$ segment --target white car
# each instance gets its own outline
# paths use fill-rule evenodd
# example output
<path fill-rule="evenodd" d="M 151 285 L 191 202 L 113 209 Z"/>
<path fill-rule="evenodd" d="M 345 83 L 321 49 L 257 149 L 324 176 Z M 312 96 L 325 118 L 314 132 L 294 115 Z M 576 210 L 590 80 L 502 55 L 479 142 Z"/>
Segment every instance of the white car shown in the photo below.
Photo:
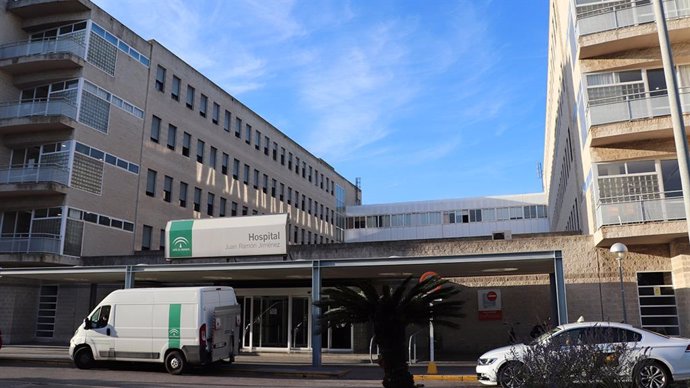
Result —
<path fill-rule="evenodd" d="M 609 338 L 618 338 L 623 340 L 606 344 L 625 343 L 626 348 L 636 352 L 637 357 L 632 357 L 636 365 L 628 365 L 625 370 L 629 371 L 630 376 L 624 376 L 625 380 L 634 381 L 640 388 L 664 388 L 670 385 L 672 381 L 690 380 L 690 339 L 684 338 L 674 338 L 662 335 L 626 324 L 605 322 L 580 322 L 558 326 L 536 339 L 534 343 L 544 343 L 551 342 L 571 345 L 570 338 L 583 338 L 585 333 L 590 333 L 594 331 L 605 330 Z M 476 369 L 478 381 L 486 385 L 500 385 L 504 387 L 522 387 L 522 383 L 516 375 L 516 366 L 520 366 L 521 359 L 530 345 L 517 344 L 492 350 L 482 355 L 478 360 Z"/>

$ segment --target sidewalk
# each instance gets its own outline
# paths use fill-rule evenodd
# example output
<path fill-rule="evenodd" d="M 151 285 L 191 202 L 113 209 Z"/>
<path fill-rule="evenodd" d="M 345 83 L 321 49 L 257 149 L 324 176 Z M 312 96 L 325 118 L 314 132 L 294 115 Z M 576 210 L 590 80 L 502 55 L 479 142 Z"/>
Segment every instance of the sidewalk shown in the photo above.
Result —
<path fill-rule="evenodd" d="M 311 366 L 311 353 L 244 353 L 237 356 L 235 364 L 231 367 L 234 373 L 258 375 L 270 375 L 284 377 L 323 378 L 346 378 L 379 379 L 383 376 L 381 369 L 375 364 L 371 364 L 368 355 L 356 354 L 345 354 L 323 353 L 322 358 L 322 367 L 316 368 Z M 69 366 L 73 365 L 68 353 L 68 347 L 64 346 L 44 345 L 5 345 L 0 351 L 0 362 L 38 362 Z M 415 381 L 434 380 L 459 381 L 476 381 L 475 368 L 475 360 L 469 361 L 437 362 L 438 375 L 427 375 L 427 362 L 422 362 L 411 365 L 410 370 L 415 376 Z"/>

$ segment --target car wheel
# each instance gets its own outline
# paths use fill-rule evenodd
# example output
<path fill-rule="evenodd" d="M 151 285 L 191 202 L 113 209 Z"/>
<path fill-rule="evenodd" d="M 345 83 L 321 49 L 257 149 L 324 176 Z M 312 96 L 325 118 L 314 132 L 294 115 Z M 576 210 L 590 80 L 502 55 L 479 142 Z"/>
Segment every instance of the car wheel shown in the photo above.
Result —
<path fill-rule="evenodd" d="M 184 369 L 186 365 L 186 362 L 182 353 L 177 350 L 172 350 L 165 358 L 165 365 L 166 369 L 170 374 L 177 375 L 181 374 Z"/>
<path fill-rule="evenodd" d="M 76 351 L 74 358 L 74 362 L 78 369 L 89 369 L 93 366 L 94 358 L 91 349 L 87 346 L 80 348 Z"/>
<path fill-rule="evenodd" d="M 637 366 L 635 374 L 635 386 L 641 388 L 664 388 L 668 387 L 671 381 L 670 373 L 667 370 L 660 362 L 651 360 L 645 360 Z"/>
<path fill-rule="evenodd" d="M 505 388 L 521 388 L 525 386 L 524 370 L 524 366 L 521 362 L 515 361 L 509 361 L 500 368 L 498 372 L 497 380 L 500 385 Z"/>

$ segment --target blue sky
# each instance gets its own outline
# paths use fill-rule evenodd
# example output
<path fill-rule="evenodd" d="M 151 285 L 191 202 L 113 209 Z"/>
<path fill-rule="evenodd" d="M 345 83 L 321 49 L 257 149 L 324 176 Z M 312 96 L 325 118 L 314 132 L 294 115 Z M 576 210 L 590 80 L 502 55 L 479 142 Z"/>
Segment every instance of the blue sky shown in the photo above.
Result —
<path fill-rule="evenodd" d="M 374 1 L 317 0 L 289 1 L 269 0 L 95 0 L 98 5 L 145 38 L 158 41 L 317 156 L 323 158 L 350 181 L 361 178 L 364 204 L 542 192 L 537 166 L 543 159 L 544 118 L 548 32 L 548 1 L 495 0 Z"/>

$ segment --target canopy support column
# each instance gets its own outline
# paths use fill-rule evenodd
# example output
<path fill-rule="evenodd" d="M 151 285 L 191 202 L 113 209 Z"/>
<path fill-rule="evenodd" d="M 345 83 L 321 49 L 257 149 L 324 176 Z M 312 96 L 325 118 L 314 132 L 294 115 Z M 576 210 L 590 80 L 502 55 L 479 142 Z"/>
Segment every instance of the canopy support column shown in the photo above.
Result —
<path fill-rule="evenodd" d="M 322 350 L 320 321 L 321 315 L 321 309 L 313 304 L 312 307 L 312 337 L 311 341 L 312 353 L 312 367 L 321 367 L 322 363 Z M 312 264 L 312 302 L 314 303 L 320 301 L 321 297 L 321 262 L 318 260 L 314 260 Z"/>
<path fill-rule="evenodd" d="M 568 318 L 566 294 L 566 289 L 564 277 L 563 260 L 561 251 L 555 251 L 554 266 L 553 283 L 555 283 L 555 293 L 554 297 L 555 307 L 557 314 L 557 325 L 568 323 Z"/>

